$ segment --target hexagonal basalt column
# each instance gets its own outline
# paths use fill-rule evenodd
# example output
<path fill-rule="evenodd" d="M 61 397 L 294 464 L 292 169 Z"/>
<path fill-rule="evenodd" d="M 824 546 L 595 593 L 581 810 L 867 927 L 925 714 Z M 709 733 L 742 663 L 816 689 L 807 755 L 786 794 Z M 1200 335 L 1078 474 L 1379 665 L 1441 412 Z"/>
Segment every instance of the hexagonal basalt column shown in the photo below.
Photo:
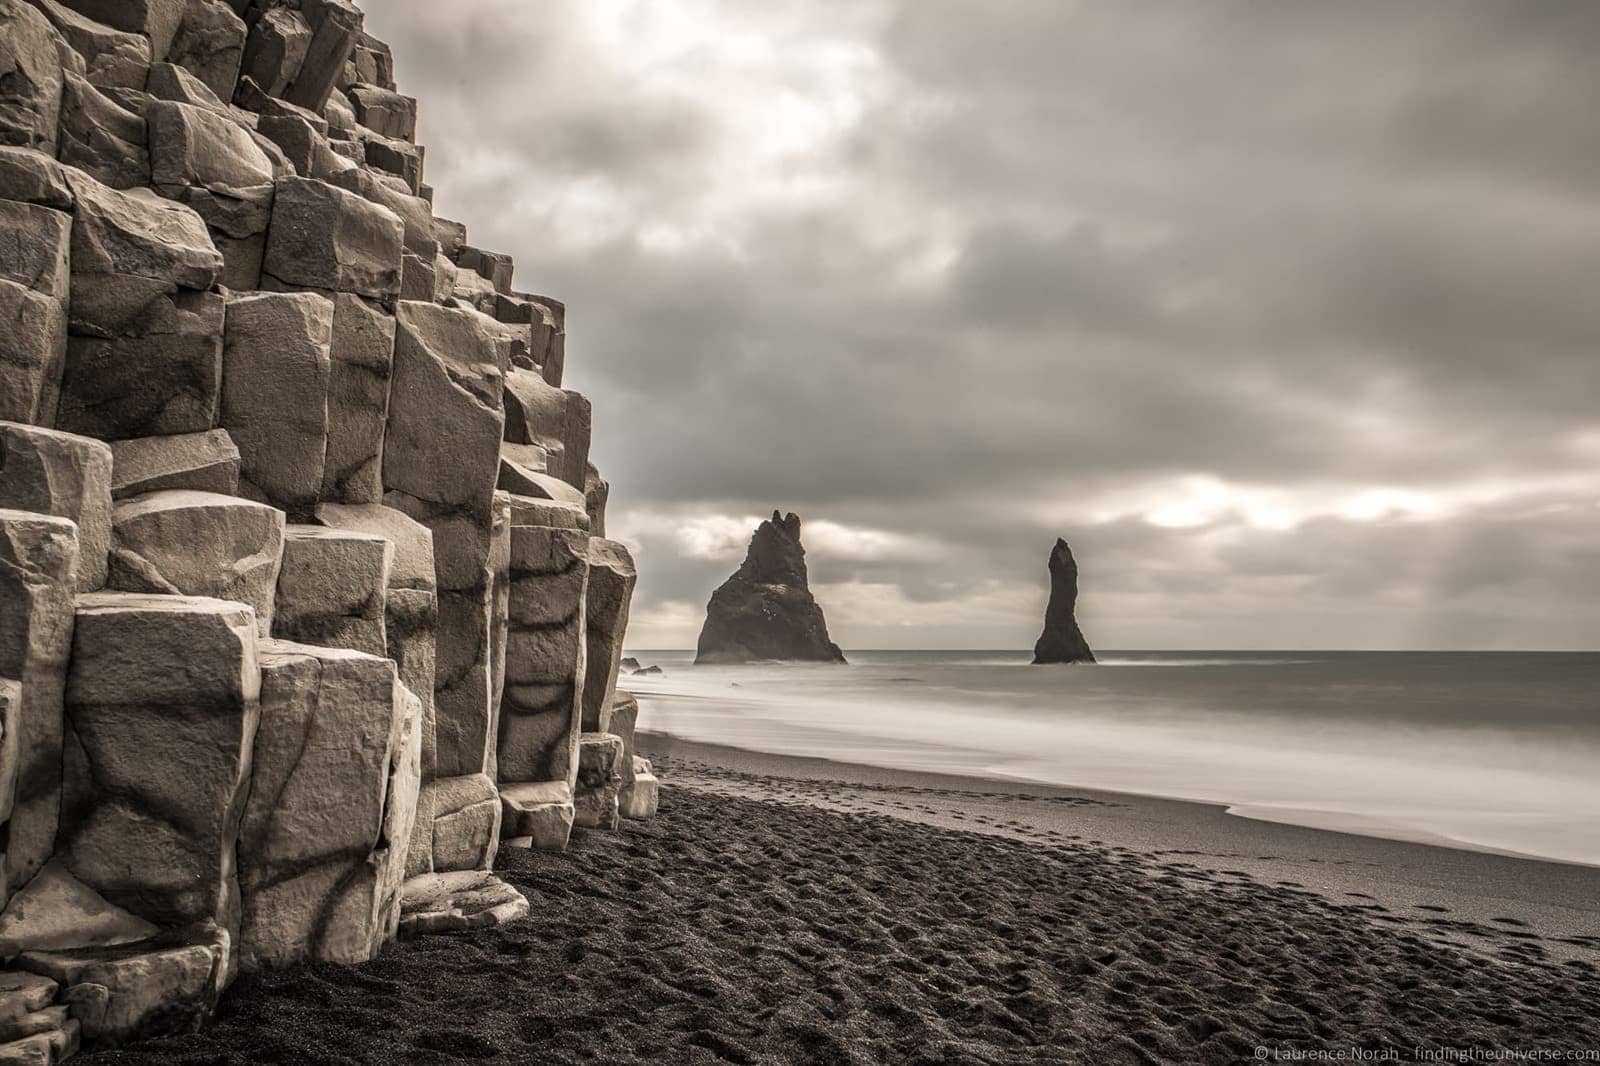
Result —
<path fill-rule="evenodd" d="M 228 305 L 223 378 L 222 427 L 228 430 L 240 453 L 241 494 L 269 503 L 299 518 L 315 510 L 322 487 L 329 426 L 328 409 L 334 314 L 333 302 L 311 293 L 257 293 L 230 299 Z"/>
<path fill-rule="evenodd" d="M 78 526 L 79 562 L 76 580 L 77 591 L 92 591 L 105 585 L 107 556 L 111 540 L 112 452 L 104 443 L 88 438 L 10 422 L 0 422 L 0 507 L 65 517 Z"/>
<path fill-rule="evenodd" d="M 357 962 L 372 958 L 397 928 L 407 843 L 411 837 L 420 780 L 420 702 L 399 681 L 392 661 L 355 652 L 274 640 L 261 643 L 261 720 L 255 741 L 250 796 L 245 808 L 238 845 L 243 913 L 241 944 L 244 966 L 279 965 L 306 960 Z"/>
<path fill-rule="evenodd" d="M 499 725 L 498 774 L 501 782 L 575 781 L 585 667 L 585 604 L 589 575 L 588 536 L 577 530 L 513 526 L 511 530 L 510 616 L 506 658 L 506 679 Z"/>
<path fill-rule="evenodd" d="M 260 678 L 254 613 L 244 604 L 207 598 L 94 592 L 79 598 L 68 679 L 62 817 L 57 852 L 70 872 L 109 901 L 159 925 L 177 927 L 210 920 L 237 937 L 240 913 L 235 855 L 259 715 Z"/>
<path fill-rule="evenodd" d="M 0 200 L 0 323 L 0 418 L 50 426 L 56 422 L 59 391 L 66 355 L 69 296 L 69 254 L 72 216 L 44 206 Z"/>
<path fill-rule="evenodd" d="M 497 509 L 495 494 L 503 416 L 501 406 L 504 368 L 493 337 L 471 312 L 403 301 L 398 308 L 394 368 L 382 470 L 388 504 L 431 530 L 438 592 L 438 612 L 435 711 L 439 777 L 479 774 L 492 766 L 497 618 L 495 587 Z M 452 456 L 449 465 L 436 461 L 441 447 Z"/>
<path fill-rule="evenodd" d="M 117 502 L 113 509 L 113 542 L 107 586 L 116 590 L 173 595 L 205 596 L 239 601 L 252 607 L 262 636 L 269 635 L 281 562 L 285 522 L 283 513 L 265 504 L 219 494 L 173 489 Z"/>
<path fill-rule="evenodd" d="M 278 181 L 262 270 L 264 286 L 315 290 L 327 293 L 347 292 L 375 299 L 392 298 L 400 292 L 404 226 L 395 213 L 358 195 L 314 179 L 291 177 Z"/>
<path fill-rule="evenodd" d="M 579 764 L 574 794 L 575 824 L 582 827 L 615 830 L 618 826 L 620 814 L 619 804 L 624 746 L 621 738 L 613 734 L 597 733 L 583 733 L 579 742 Z"/>
<path fill-rule="evenodd" d="M 0 509 L 0 674 L 11 686 L 0 745 L 0 820 L 5 822 L 4 882 L 0 895 L 17 891 L 45 864 L 55 845 L 60 807 L 64 686 L 73 633 L 73 589 L 78 557 L 77 534 L 74 524 L 65 518 Z"/>
<path fill-rule="evenodd" d="M 282 567 L 278 579 L 272 628 L 274 637 L 322 647 L 348 649 L 387 658 L 386 613 L 387 587 L 394 554 L 394 544 L 382 536 L 303 525 L 286 526 Z"/>
<path fill-rule="evenodd" d="M 589 541 L 589 579 L 586 597 L 586 658 L 583 703 L 583 730 L 601 732 L 610 731 L 610 720 L 632 595 L 638 575 L 631 554 L 621 542 L 595 537 Z"/>

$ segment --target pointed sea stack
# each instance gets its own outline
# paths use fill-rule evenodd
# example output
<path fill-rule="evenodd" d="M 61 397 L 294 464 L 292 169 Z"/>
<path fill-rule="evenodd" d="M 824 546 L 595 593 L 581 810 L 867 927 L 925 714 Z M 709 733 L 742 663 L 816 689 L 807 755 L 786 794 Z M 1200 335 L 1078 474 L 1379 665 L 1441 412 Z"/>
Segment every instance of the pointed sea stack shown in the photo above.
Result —
<path fill-rule="evenodd" d="M 767 660 L 845 662 L 839 647 L 829 640 L 823 613 L 809 589 L 798 515 L 773 513 L 771 520 L 762 522 L 753 536 L 746 558 L 738 571 L 714 592 L 708 604 L 707 618 L 698 642 L 696 663 L 728 664 Z"/>
<path fill-rule="evenodd" d="M 1035 646 L 1034 664 L 1095 662 L 1095 658 L 1078 625 L 1075 616 L 1078 570 L 1070 548 L 1065 540 L 1058 538 L 1049 557 L 1048 567 L 1051 578 L 1051 593 L 1046 611 L 1043 631 Z"/>

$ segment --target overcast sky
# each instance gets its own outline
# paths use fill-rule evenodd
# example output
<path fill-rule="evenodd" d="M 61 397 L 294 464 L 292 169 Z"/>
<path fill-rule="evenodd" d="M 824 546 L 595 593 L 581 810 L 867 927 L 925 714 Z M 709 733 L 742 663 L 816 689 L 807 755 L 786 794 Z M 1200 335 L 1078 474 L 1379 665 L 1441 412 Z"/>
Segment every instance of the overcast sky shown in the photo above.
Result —
<path fill-rule="evenodd" d="M 711 591 L 738 563 L 755 522 L 776 507 L 802 514 L 814 588 L 843 647 L 1029 647 L 1039 632 L 1053 538 L 1068 537 L 1082 569 L 1081 622 L 1098 648 L 1595 648 L 1600 638 L 1600 4 L 1587 0 L 772 0 L 365 0 L 370 30 L 394 44 L 402 90 L 418 97 L 438 213 L 467 222 L 474 243 L 516 255 L 518 286 L 567 299 L 568 383 L 595 401 L 595 458 L 612 484 L 611 532 L 634 547 L 641 571 L 630 646 L 692 647 Z"/>

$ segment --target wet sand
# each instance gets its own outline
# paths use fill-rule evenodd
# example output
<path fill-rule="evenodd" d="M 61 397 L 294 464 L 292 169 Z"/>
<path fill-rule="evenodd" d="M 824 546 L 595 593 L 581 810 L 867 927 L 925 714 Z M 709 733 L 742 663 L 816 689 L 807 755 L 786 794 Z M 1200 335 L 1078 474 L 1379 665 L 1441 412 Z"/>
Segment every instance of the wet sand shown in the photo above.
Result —
<path fill-rule="evenodd" d="M 502 852 L 501 874 L 533 900 L 533 918 L 505 929 L 400 942 L 360 968 L 325 966 L 240 978 L 207 1032 L 87 1057 L 93 1063 L 898 1063 L 1234 1063 L 1282 1053 L 1360 1048 L 1412 1061 L 1419 1046 L 1530 1051 L 1600 1049 L 1599 870 L 1243 820 L 1203 805 L 786 759 L 645 737 L 665 780 L 660 817 L 613 834 L 577 832 L 567 854 Z"/>

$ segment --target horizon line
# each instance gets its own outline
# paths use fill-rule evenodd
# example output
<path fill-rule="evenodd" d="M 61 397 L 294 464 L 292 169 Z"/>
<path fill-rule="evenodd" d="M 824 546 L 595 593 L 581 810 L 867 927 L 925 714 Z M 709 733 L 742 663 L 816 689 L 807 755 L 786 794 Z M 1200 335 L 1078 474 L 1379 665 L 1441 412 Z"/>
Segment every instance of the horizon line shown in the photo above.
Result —
<path fill-rule="evenodd" d="M 1269 647 L 1201 648 L 1148 647 L 1144 648 L 1105 648 L 1096 650 L 1095 655 L 1167 653 L 1198 654 L 1324 654 L 1333 653 L 1356 654 L 1556 654 L 1569 655 L 1600 654 L 1600 648 L 1425 648 Z M 1032 654 L 1032 649 L 1014 647 L 858 647 L 852 648 L 841 646 L 841 651 L 857 653 L 896 652 L 951 652 Z M 641 647 L 637 649 L 625 648 L 624 654 L 639 652 L 697 652 L 695 647 Z"/>

